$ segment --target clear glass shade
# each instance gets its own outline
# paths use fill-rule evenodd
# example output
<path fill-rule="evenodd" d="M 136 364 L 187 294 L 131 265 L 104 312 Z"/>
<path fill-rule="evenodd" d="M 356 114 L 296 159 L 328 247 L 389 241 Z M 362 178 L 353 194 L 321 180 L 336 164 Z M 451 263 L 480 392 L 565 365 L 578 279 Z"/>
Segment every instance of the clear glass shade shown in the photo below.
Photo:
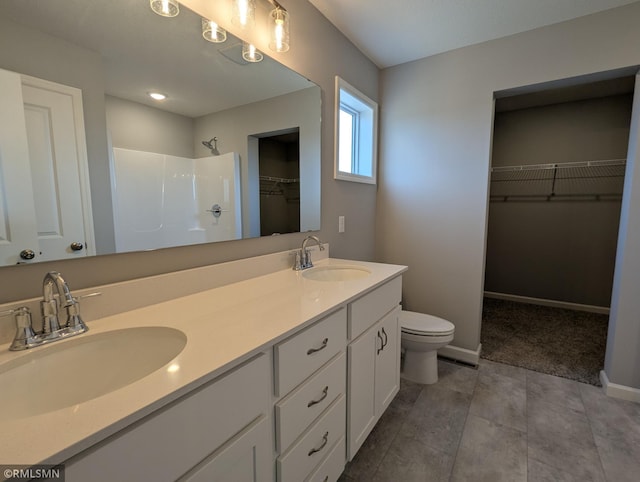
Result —
<path fill-rule="evenodd" d="M 208 41 L 215 43 L 221 43 L 225 41 L 227 37 L 227 32 L 223 29 L 215 22 L 202 17 L 202 34 L 204 38 Z"/>
<path fill-rule="evenodd" d="M 253 27 L 255 24 L 255 0 L 232 0 L 232 23 L 241 27 L 242 28 Z"/>
<path fill-rule="evenodd" d="M 153 11 L 159 15 L 167 17 L 176 17 L 179 13 L 179 4 L 177 0 L 150 0 L 150 6 Z"/>
<path fill-rule="evenodd" d="M 289 13 L 285 10 L 277 6 L 270 14 L 270 23 L 271 37 L 269 45 L 270 49 L 276 52 L 285 52 L 289 50 Z"/>
<path fill-rule="evenodd" d="M 242 55 L 243 59 L 248 62 L 253 62 L 253 63 L 262 61 L 263 57 L 262 53 L 256 49 L 254 45 L 243 41 Z"/>

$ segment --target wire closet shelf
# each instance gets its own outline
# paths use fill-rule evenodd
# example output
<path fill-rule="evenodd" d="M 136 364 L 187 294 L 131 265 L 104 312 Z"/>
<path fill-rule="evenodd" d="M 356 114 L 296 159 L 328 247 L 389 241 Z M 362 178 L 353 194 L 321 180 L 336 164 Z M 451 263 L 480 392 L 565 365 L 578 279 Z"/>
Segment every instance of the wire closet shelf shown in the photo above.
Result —
<path fill-rule="evenodd" d="M 287 202 L 300 202 L 300 178 L 295 178 L 291 179 L 278 177 L 261 175 L 259 176 L 260 184 L 260 196 L 284 196 Z"/>
<path fill-rule="evenodd" d="M 609 159 L 572 162 L 537 164 L 527 164 L 507 166 L 499 166 L 491 168 L 491 179 L 490 202 L 511 202 L 588 201 L 620 201 L 622 196 L 626 163 L 626 159 Z"/>

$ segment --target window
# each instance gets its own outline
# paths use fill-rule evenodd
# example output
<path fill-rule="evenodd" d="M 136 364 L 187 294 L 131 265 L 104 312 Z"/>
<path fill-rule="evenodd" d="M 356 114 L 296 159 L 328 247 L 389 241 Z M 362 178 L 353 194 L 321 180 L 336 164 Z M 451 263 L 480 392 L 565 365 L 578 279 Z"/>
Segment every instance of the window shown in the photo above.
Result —
<path fill-rule="evenodd" d="M 334 175 L 335 179 L 376 184 L 377 143 L 378 104 L 340 78 L 336 76 L 336 101 L 335 170 Z"/>

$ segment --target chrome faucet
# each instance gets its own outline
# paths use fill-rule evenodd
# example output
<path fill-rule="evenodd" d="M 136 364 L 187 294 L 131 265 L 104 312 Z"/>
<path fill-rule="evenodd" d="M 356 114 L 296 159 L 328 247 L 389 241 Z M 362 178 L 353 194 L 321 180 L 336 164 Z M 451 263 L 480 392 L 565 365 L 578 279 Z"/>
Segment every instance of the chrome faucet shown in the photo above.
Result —
<path fill-rule="evenodd" d="M 296 252 L 296 259 L 293 268 L 295 270 L 302 270 L 313 267 L 313 265 L 309 251 L 307 248 L 308 241 L 314 241 L 318 245 L 320 250 L 322 251 L 325 249 L 322 243 L 318 237 L 314 236 L 308 236 L 303 240 L 302 245 L 300 250 Z"/>
<path fill-rule="evenodd" d="M 62 330 L 58 318 L 59 302 L 62 307 L 66 307 L 71 304 L 75 303 L 66 282 L 58 272 L 53 271 L 46 274 L 43 281 L 43 299 L 41 302 L 41 309 L 43 321 L 41 332 L 42 335 L 50 335 Z M 54 297 L 54 286 L 59 297 Z M 62 305 L 62 299 L 64 296 L 64 305 Z"/>
<path fill-rule="evenodd" d="M 43 281 L 43 299 L 41 302 L 43 321 L 41 335 L 46 336 L 52 336 L 56 338 L 69 335 L 82 333 L 88 330 L 86 325 L 80 316 L 78 300 L 73 297 L 67 284 L 59 272 L 51 271 L 46 274 Z M 64 325 L 61 327 L 58 316 L 59 308 L 66 308 L 67 314 L 67 319 Z M 54 286 L 57 292 L 57 299 L 54 293 Z"/>
<path fill-rule="evenodd" d="M 43 298 L 41 302 L 42 323 L 40 331 L 36 332 L 33 328 L 30 310 L 26 307 L 21 307 L 0 313 L 0 317 L 13 314 L 16 322 L 16 333 L 14 340 L 9 349 L 13 351 L 26 349 L 45 344 L 85 332 L 89 329 L 80 316 L 78 298 L 73 297 L 67 284 L 59 272 L 51 271 L 44 276 L 43 283 Z M 65 308 L 67 312 L 66 322 L 62 325 L 59 320 L 59 308 Z M 98 295 L 101 293 L 92 293 L 79 298 Z"/>

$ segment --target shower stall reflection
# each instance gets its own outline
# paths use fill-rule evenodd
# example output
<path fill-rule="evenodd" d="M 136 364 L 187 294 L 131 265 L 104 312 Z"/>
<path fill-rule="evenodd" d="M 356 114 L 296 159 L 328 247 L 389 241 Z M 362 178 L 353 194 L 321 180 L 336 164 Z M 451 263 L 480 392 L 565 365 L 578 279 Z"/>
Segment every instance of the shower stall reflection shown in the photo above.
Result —
<path fill-rule="evenodd" d="M 195 159 L 119 148 L 113 148 L 112 169 L 112 183 L 116 252 L 124 252 L 237 239 L 242 239 L 240 167 L 238 153 L 232 153 Z M 220 209 L 211 209 L 216 204 Z"/>

